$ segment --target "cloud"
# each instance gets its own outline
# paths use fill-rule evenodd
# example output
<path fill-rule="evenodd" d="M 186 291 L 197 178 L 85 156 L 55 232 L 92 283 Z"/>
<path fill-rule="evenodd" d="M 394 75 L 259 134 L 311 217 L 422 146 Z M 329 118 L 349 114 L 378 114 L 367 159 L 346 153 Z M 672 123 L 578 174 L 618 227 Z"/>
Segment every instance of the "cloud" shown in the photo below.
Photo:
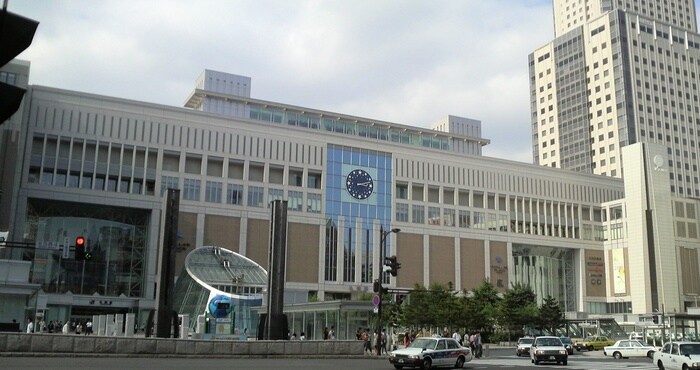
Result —
<path fill-rule="evenodd" d="M 531 161 L 529 96 L 527 55 L 553 38 L 550 0 L 449 0 L 437 2 L 420 0 L 384 1 L 363 0 L 347 1 L 334 0 L 312 1 L 267 0 L 263 1 L 150 1 L 24 0 L 10 3 L 10 10 L 41 22 L 34 43 L 21 57 L 32 62 L 30 83 L 178 106 L 182 104 L 203 69 L 208 68 L 252 77 L 252 93 L 255 98 L 424 127 L 449 114 L 481 120 L 483 136 L 493 140 L 484 153 L 527 162 Z"/>

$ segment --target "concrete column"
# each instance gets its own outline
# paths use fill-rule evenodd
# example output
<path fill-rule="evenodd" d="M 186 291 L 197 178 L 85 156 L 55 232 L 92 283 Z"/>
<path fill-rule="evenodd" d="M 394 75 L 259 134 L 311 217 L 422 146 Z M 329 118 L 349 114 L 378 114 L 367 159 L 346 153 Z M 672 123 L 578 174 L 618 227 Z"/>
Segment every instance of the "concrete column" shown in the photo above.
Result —
<path fill-rule="evenodd" d="M 98 336 L 103 336 L 105 335 L 105 331 L 106 315 L 99 315 L 98 320 L 95 324 L 94 322 L 93 325 L 94 329 L 96 326 L 97 330 L 96 331 Z"/>
<path fill-rule="evenodd" d="M 134 335 L 135 317 L 135 313 L 127 313 L 125 319 L 126 323 L 125 324 L 124 336 L 127 337 L 133 337 Z"/>
<path fill-rule="evenodd" d="M 124 317 L 122 314 L 118 314 L 116 315 L 115 316 L 115 325 L 114 336 L 123 336 L 124 332 L 123 333 Z"/>
<path fill-rule="evenodd" d="M 188 339 L 189 327 L 189 315 L 184 314 L 186 315 L 178 315 L 181 319 L 179 338 L 184 339 Z"/>

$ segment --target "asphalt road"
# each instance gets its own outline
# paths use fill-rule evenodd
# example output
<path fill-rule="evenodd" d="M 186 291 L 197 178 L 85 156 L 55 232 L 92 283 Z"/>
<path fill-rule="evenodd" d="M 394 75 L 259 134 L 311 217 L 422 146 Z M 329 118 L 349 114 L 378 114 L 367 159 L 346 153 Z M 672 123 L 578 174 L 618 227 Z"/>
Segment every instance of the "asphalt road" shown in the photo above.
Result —
<path fill-rule="evenodd" d="M 275 370 L 279 369 L 338 370 L 354 369 L 365 370 L 389 370 L 393 369 L 386 358 L 373 357 L 345 359 L 260 359 L 247 358 L 243 359 L 201 358 L 197 359 L 185 358 L 133 358 L 95 356 L 97 357 L 0 357 L 0 369 L 56 369 L 61 370 L 94 369 L 116 370 L 131 369 L 148 369 L 177 370 L 208 369 Z M 603 356 L 602 351 L 586 352 L 577 352 L 569 358 L 568 366 L 552 364 L 532 365 L 528 357 L 516 357 L 514 349 L 497 349 L 489 351 L 488 357 L 477 359 L 465 365 L 465 369 L 520 369 L 619 370 L 651 370 L 655 368 L 649 359 L 643 358 L 616 360 Z"/>

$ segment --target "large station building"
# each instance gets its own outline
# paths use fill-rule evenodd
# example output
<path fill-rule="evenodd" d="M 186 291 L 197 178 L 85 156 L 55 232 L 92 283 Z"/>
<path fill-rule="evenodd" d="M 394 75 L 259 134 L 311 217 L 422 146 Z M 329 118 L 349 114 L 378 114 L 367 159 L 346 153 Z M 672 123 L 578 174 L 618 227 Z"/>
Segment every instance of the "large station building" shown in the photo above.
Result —
<path fill-rule="evenodd" d="M 0 321 L 26 317 L 41 309 L 47 321 L 107 313 L 136 312 L 141 323 L 155 305 L 158 253 L 162 231 L 163 195 L 167 188 L 181 189 L 176 276 L 183 268 L 187 254 L 198 248 L 216 245 L 268 269 L 270 202 L 280 199 L 288 201 L 286 288 L 294 302 L 348 300 L 366 296 L 381 271 L 380 248 L 383 235 L 387 239 L 385 255 L 396 255 L 403 268 L 385 284 L 399 289 L 436 283 L 452 286 L 456 291 L 473 289 L 488 278 L 501 293 L 516 282 L 532 286 L 540 301 L 549 295 L 559 300 L 570 318 L 617 314 L 632 322 L 654 312 L 683 312 L 697 304 L 700 291 L 699 203 L 692 180 L 677 180 L 675 164 L 685 150 L 657 140 L 629 140 L 613 142 L 617 173 L 594 174 L 481 156 L 481 149 L 490 142 L 482 137 L 480 121 L 449 115 L 425 128 L 251 98 L 251 78 L 205 69 L 182 108 L 41 86 L 29 86 L 21 110 L 0 127 L 0 185 L 0 230 L 9 230 L 9 241 L 26 244 L 2 248 L 0 266 L 8 271 L 1 289 Z M 4 77 L 26 83 L 30 64 L 18 61 L 3 68 Z M 86 237 L 92 260 L 77 262 L 69 247 L 78 235 Z M 243 280 L 206 282 L 224 292 L 237 290 Z M 690 179 L 698 177 L 694 152 L 683 167 Z M 544 152 L 537 139 L 534 156 L 544 165 Z M 547 132 L 572 128 L 564 124 L 545 128 Z M 609 20 L 620 19 L 620 11 L 601 15 Z M 544 63 L 544 48 L 530 58 Z M 614 128 L 613 135 L 632 132 Z M 567 120 L 573 111 L 559 111 Z M 400 228 L 398 234 L 381 232 Z M 530 67 L 539 73 L 539 64 Z"/>

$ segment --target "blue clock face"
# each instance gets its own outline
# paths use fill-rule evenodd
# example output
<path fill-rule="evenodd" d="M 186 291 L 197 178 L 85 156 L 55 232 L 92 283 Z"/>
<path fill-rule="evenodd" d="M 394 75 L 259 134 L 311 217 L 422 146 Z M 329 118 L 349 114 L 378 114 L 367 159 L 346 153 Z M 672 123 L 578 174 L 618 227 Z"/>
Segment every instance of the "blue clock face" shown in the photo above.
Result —
<path fill-rule="evenodd" d="M 373 180 L 369 173 L 361 169 L 355 169 L 349 172 L 346 178 L 346 188 L 349 194 L 353 197 L 361 200 L 369 198 L 373 192 Z"/>

